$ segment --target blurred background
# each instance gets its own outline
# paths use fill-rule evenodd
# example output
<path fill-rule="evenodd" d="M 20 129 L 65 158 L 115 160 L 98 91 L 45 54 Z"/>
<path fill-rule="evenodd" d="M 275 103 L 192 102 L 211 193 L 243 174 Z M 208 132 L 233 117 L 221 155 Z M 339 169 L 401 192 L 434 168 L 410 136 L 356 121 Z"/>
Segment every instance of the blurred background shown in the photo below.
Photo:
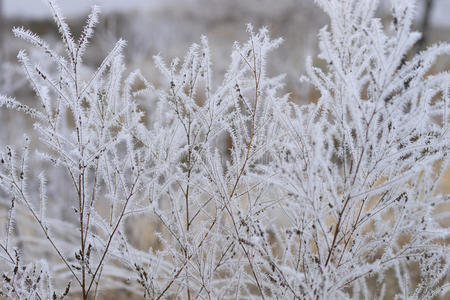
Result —
<path fill-rule="evenodd" d="M 202 34 L 208 37 L 212 55 L 214 75 L 213 84 L 218 85 L 229 63 L 231 51 L 234 41 L 247 42 L 246 24 L 251 23 L 255 29 L 264 26 L 268 27 L 273 37 L 283 37 L 284 43 L 269 58 L 269 73 L 273 75 L 286 74 L 285 92 L 290 93 L 291 100 L 300 103 L 307 103 L 320 97 L 310 86 L 299 84 L 299 77 L 304 74 L 306 56 L 312 56 L 316 65 L 321 66 L 322 61 L 315 59 L 318 41 L 317 36 L 319 29 L 328 23 L 327 17 L 312 0 L 121 0 L 57 0 L 76 38 L 77 37 L 92 6 L 100 5 L 102 13 L 90 47 L 87 51 L 84 60 L 87 69 L 95 70 L 114 45 L 117 40 L 122 37 L 128 41 L 125 53 L 128 73 L 139 68 L 146 78 L 156 86 L 164 82 L 153 62 L 153 56 L 159 54 L 168 61 L 176 56 L 182 57 L 192 43 L 199 42 Z M 20 49 L 26 49 L 34 62 L 46 63 L 39 52 L 35 51 L 27 44 L 13 37 L 11 28 L 24 26 L 37 33 L 53 47 L 61 49 L 57 28 L 53 22 L 46 0 L 0 0 L 0 93 L 12 97 L 31 106 L 35 106 L 38 102 L 29 84 L 25 79 L 17 62 L 17 54 Z M 423 33 L 423 38 L 415 48 L 411 50 L 411 55 L 430 44 L 440 41 L 450 41 L 450 0 L 417 0 L 418 6 L 414 28 Z M 18 113 L 0 109 L 0 146 L 21 144 L 25 133 L 35 140 L 32 120 Z M 391 6 L 391 0 L 380 0 L 378 15 L 388 24 Z M 432 72 L 450 70 L 450 61 L 447 56 L 437 63 Z M 447 172 L 440 188 L 450 191 L 450 172 Z M 54 182 L 55 194 L 60 190 L 64 193 L 65 184 Z"/>
<path fill-rule="evenodd" d="M 205 34 L 209 40 L 214 68 L 213 82 L 217 86 L 230 61 L 230 54 L 234 41 L 247 42 L 246 24 L 251 23 L 255 29 L 267 25 L 273 37 L 283 37 L 284 43 L 269 59 L 269 72 L 273 75 L 286 74 L 285 92 L 290 93 L 291 100 L 300 103 L 307 103 L 318 98 L 318 94 L 308 86 L 299 83 L 299 77 L 304 74 L 306 56 L 316 56 L 318 42 L 317 37 L 318 30 L 328 23 L 327 17 L 316 5 L 313 0 L 118 0 L 57 0 L 62 11 L 67 18 L 75 37 L 77 37 L 92 6 L 97 5 L 101 6 L 102 14 L 91 45 L 87 51 L 84 60 L 87 69 L 95 69 L 121 36 L 128 41 L 125 55 L 128 73 L 139 68 L 149 81 L 157 86 L 164 81 L 153 63 L 153 56 L 159 54 L 168 61 L 176 56 L 182 57 L 192 43 L 199 42 L 201 34 Z M 16 59 L 17 53 L 20 49 L 27 49 L 32 60 L 45 64 L 46 60 L 27 44 L 14 38 L 11 31 L 13 27 L 23 27 L 32 29 L 52 46 L 61 49 L 56 27 L 52 21 L 49 7 L 46 0 L 0 0 L 0 94 L 8 95 L 33 107 L 38 102 L 30 86 L 24 77 Z M 418 5 L 414 29 L 424 33 L 422 39 L 415 48 L 411 50 L 411 56 L 428 45 L 441 41 L 450 42 L 450 0 L 417 0 Z M 0 108 L 0 146 L 21 144 L 24 132 L 31 136 L 33 141 L 32 120 L 20 114 Z M 391 0 L 380 0 L 378 15 L 386 24 L 390 21 Z M 434 67 L 433 72 L 450 70 L 450 59 L 444 56 Z M 450 192 L 450 172 L 447 172 L 441 187 Z M 61 183 L 56 183 L 56 189 L 65 188 Z M 321 67 L 322 61 L 315 59 L 314 63 Z"/>
<path fill-rule="evenodd" d="M 87 51 L 84 60 L 87 69 L 95 69 L 121 36 L 129 42 L 125 52 L 128 73 L 139 68 L 149 81 L 157 86 L 164 81 L 153 63 L 153 56 L 159 54 L 167 60 L 178 56 L 182 57 L 192 43 L 199 42 L 202 33 L 208 37 L 212 54 L 214 74 L 212 82 L 218 84 L 230 61 L 229 57 L 234 41 L 247 42 L 246 24 L 251 23 L 255 29 L 264 26 L 268 27 L 273 37 L 283 37 L 284 43 L 269 59 L 269 72 L 273 75 L 286 74 L 285 92 L 290 93 L 290 98 L 297 103 L 307 103 L 315 100 L 319 96 L 317 92 L 299 83 L 299 77 L 304 74 L 306 56 L 316 56 L 318 42 L 317 37 L 318 30 L 328 23 L 327 17 L 315 4 L 313 0 L 128 0 L 58 0 L 62 12 L 67 18 L 75 37 L 79 34 L 92 5 L 100 5 L 102 11 L 101 18 L 90 47 Z M 12 97 L 31 106 L 35 106 L 38 102 L 30 86 L 24 77 L 16 59 L 17 53 L 20 49 L 27 49 L 33 61 L 45 63 L 45 59 L 27 44 L 14 38 L 11 31 L 13 27 L 23 27 L 32 29 L 52 46 L 61 49 L 56 27 L 53 22 L 46 0 L 0 0 L 0 93 Z M 429 45 L 441 41 L 450 41 L 450 0 L 417 0 L 418 7 L 414 26 L 416 30 L 424 33 L 422 39 L 415 48 L 411 50 L 411 55 Z M 24 132 L 31 136 L 33 141 L 32 120 L 20 114 L 0 108 L 0 146 L 21 144 Z M 380 0 L 381 4 L 377 13 L 385 22 L 389 22 L 390 0 Z M 450 61 L 447 56 L 437 63 L 432 72 L 450 70 Z M 442 184 L 443 189 L 450 191 L 450 172 L 447 172 Z M 55 189 L 64 189 L 64 184 L 55 183 Z M 315 59 L 314 64 L 321 66 L 321 61 Z"/>
<path fill-rule="evenodd" d="M 298 83 L 298 78 L 303 74 L 306 55 L 315 56 L 318 30 L 327 23 L 327 18 L 312 0 L 129 0 L 124 1 L 108 0 L 58 0 L 62 12 L 66 15 L 75 34 L 79 31 L 92 5 L 100 5 L 102 10 L 102 19 L 95 34 L 95 40 L 92 46 L 96 50 L 88 51 L 87 63 L 95 67 L 120 36 L 128 41 L 126 57 L 129 71 L 139 67 L 151 82 L 158 82 L 158 75 L 153 66 L 152 56 L 160 54 L 167 59 L 177 56 L 183 56 L 190 44 L 198 42 L 201 34 L 205 34 L 209 38 L 217 80 L 227 67 L 233 41 L 246 41 L 245 24 L 252 23 L 256 29 L 267 25 L 273 37 L 283 37 L 285 41 L 282 46 L 270 60 L 270 71 L 274 74 L 287 73 L 286 89 L 297 102 L 305 102 L 314 98 L 307 89 Z M 44 0 L 0 0 L 1 48 L 3 55 L 1 61 L 14 61 L 18 49 L 25 46 L 12 38 L 11 31 L 12 26 L 22 26 L 31 28 L 46 39 L 56 43 L 55 27 L 50 19 L 51 15 Z M 417 49 L 434 42 L 450 40 L 450 0 L 419 0 L 415 28 L 424 33 L 424 39 Z M 381 0 L 379 14 L 380 18 L 388 18 L 390 7 L 390 0 Z M 0 82 L 0 92 L 11 94 Z M 15 80 L 13 88 L 20 83 Z"/>

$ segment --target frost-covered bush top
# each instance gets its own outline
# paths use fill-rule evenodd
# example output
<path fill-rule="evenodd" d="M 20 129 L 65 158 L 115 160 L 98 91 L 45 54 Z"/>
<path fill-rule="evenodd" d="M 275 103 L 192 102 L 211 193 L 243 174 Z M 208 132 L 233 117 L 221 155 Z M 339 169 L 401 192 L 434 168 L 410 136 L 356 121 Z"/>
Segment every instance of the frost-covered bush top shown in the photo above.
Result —
<path fill-rule="evenodd" d="M 320 59 L 326 62 L 325 68 L 316 68 L 308 57 L 307 75 L 301 78 L 320 92 L 318 103 L 299 106 L 282 94 L 283 76 L 269 77 L 266 72 L 266 57 L 282 40 L 271 40 L 266 29 L 248 28 L 249 42 L 234 45 L 228 71 L 219 85 L 213 86 L 210 54 L 206 37 L 190 47 L 183 60 L 166 61 L 158 55 L 154 62 L 166 80 L 164 85 L 155 87 L 137 69 L 126 76 L 121 52 L 126 43 L 120 39 L 98 68 L 92 70 L 83 64 L 83 57 L 93 33 L 99 11 L 95 6 L 79 38 L 74 38 L 53 0 L 48 1 L 65 50 L 59 53 L 28 29 L 16 28 L 14 34 L 42 51 L 44 62 L 32 62 L 24 49 L 17 57 L 40 103 L 33 108 L 1 95 L 1 104 L 33 117 L 39 142 L 25 137 L 21 151 L 8 146 L 0 155 L 1 219 L 3 227 L 0 243 L 0 294 L 13 299 L 107 298 L 113 290 L 122 290 L 144 299 L 383 299 L 429 299 L 449 291 L 449 229 L 440 225 L 450 217 L 443 205 L 449 203 L 449 194 L 437 193 L 437 184 L 449 165 L 450 72 L 431 74 L 431 67 L 439 55 L 450 55 L 450 45 L 438 44 L 414 56 L 408 52 L 421 35 L 410 30 L 415 6 L 412 0 L 393 1 L 392 21 L 386 26 L 375 15 L 377 0 L 321 0 L 316 3 L 330 16 L 330 24 L 319 32 Z M 139 247 L 139 240 L 150 238 L 151 247 Z"/>

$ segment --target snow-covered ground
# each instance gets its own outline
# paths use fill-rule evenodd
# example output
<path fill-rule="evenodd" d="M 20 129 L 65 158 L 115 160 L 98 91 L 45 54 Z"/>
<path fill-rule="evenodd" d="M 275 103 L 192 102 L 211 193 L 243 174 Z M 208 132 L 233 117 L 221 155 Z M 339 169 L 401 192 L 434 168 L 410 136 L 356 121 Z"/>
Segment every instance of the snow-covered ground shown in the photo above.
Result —
<path fill-rule="evenodd" d="M 59 4 L 62 9 L 64 14 L 70 16 L 76 16 L 85 15 L 91 6 L 95 4 L 100 5 L 104 12 L 150 9 L 157 7 L 168 2 L 177 2 L 177 0 L 58 0 Z M 45 18 L 49 16 L 49 12 L 45 4 L 43 5 L 44 0 L 0 0 L 3 1 L 3 8 L 5 15 L 9 17 L 38 18 Z M 450 27 L 450 0 L 434 0 L 434 5 L 431 20 L 432 24 L 436 26 L 441 26 Z M 424 0 L 418 0 L 419 6 L 423 6 Z M 191 0 L 178 0 L 180 2 L 194 2 Z M 306 1 L 313 1 L 311 0 L 303 0 Z"/>
<path fill-rule="evenodd" d="M 99 5 L 104 12 L 133 10 L 138 9 L 149 9 L 168 1 L 160 0 L 58 0 L 58 3 L 64 14 L 68 16 L 76 16 L 85 15 L 93 5 Z M 3 7 L 4 12 L 7 17 L 17 17 L 38 19 L 50 17 L 50 13 L 44 0 L 0 0 L 4 2 Z"/>

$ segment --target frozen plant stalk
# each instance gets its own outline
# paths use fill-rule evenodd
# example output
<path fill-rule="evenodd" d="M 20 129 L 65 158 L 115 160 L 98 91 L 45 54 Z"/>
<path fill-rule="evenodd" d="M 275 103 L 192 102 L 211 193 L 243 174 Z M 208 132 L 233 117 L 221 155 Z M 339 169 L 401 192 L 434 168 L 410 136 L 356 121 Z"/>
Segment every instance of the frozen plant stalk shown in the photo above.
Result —
<path fill-rule="evenodd" d="M 183 298 L 232 299 L 375 299 L 394 296 L 398 299 L 429 299 L 449 292 L 449 230 L 441 225 L 450 215 L 440 208 L 449 203 L 449 194 L 438 193 L 437 184 L 449 165 L 449 71 L 432 75 L 432 67 L 438 57 L 450 55 L 450 46 L 443 43 L 433 46 L 414 56 L 408 54 L 421 35 L 410 31 L 416 3 L 410 0 L 393 1 L 392 21 L 386 26 L 374 15 L 379 2 L 370 0 L 316 0 L 317 4 L 330 16 L 330 24 L 319 32 L 319 58 L 327 62 L 324 68 L 315 67 L 308 57 L 307 76 L 302 78 L 321 93 L 318 102 L 299 106 L 279 92 L 283 85 L 283 76 L 269 77 L 266 70 L 267 56 L 282 40 L 272 40 L 265 28 L 256 32 L 248 25 L 249 41 L 234 45 L 228 70 L 220 84 L 213 86 L 210 53 L 206 37 L 191 46 L 182 60 L 176 59 L 167 64 L 159 55 L 154 60 L 165 81 L 157 89 L 137 70 L 123 79 L 124 66 L 121 51 L 126 42 L 120 40 L 95 71 L 86 77 L 82 58 L 97 22 L 98 8 L 94 7 L 80 38 L 76 42 L 54 2 L 49 1 L 66 53 L 61 54 L 32 32 L 21 28 L 14 29 L 14 34 L 40 49 L 57 70 L 49 70 L 30 61 L 25 51 L 20 52 L 18 58 L 41 104 L 38 109 L 28 107 L 13 99 L 2 96 L 1 104 L 32 116 L 42 144 L 40 157 L 52 166 L 38 172 L 40 182 L 33 184 L 29 140 L 20 153 L 8 147 L 1 155 L 0 180 L 1 188 L 11 196 L 3 202 L 10 208 L 1 215 L 7 220 L 0 246 L 2 275 L 0 291 L 12 299 L 41 299 L 70 297 L 101 298 L 101 292 L 119 288 L 147 299 Z M 69 219 L 54 218 L 49 211 L 58 196 L 49 192 L 47 181 L 66 179 L 53 177 L 55 169 L 63 172 L 70 183 L 71 193 L 63 199 Z M 150 233 L 155 242 L 150 249 L 140 249 L 131 241 L 130 231 L 141 231 L 134 222 L 145 218 L 158 225 Z M 31 240 L 13 232 L 30 221 L 39 227 L 41 235 Z M 17 250 L 19 245 L 34 244 L 48 249 L 48 257 Z M 411 272 L 417 268 L 419 282 L 413 282 Z"/>

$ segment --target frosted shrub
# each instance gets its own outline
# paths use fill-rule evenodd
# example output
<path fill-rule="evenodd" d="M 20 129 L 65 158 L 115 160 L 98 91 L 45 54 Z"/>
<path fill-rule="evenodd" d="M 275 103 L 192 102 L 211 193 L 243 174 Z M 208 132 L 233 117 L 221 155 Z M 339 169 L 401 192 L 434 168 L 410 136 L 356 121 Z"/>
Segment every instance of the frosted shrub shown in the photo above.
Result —
<path fill-rule="evenodd" d="M 380 20 L 373 17 L 376 7 L 375 1 L 318 1 L 319 5 L 330 15 L 331 25 L 322 29 L 319 34 L 320 48 L 319 57 L 327 63 L 326 69 L 315 68 L 309 59 L 307 80 L 321 93 L 318 103 L 300 107 L 293 104 L 277 115 L 286 135 L 269 166 L 274 184 L 279 187 L 284 200 L 279 204 L 290 222 L 280 227 L 277 241 L 282 250 L 277 257 L 284 266 L 275 272 L 280 282 L 290 286 L 286 292 L 304 298 L 347 298 L 351 294 L 356 298 L 383 298 L 389 273 L 397 280 L 402 297 L 422 299 L 430 297 L 440 292 L 441 281 L 448 271 L 449 249 L 444 244 L 450 231 L 439 226 L 438 221 L 448 217 L 448 212 L 435 210 L 441 203 L 448 202 L 448 195 L 436 195 L 436 185 L 449 162 L 449 74 L 426 75 L 437 56 L 450 53 L 450 46 L 446 44 L 434 46 L 407 61 L 407 52 L 421 35 L 410 30 L 414 6 L 410 1 L 393 1 L 393 23 L 385 30 Z M 411 261 L 419 261 L 422 279 L 417 288 L 411 285 L 409 267 Z M 368 281 L 373 278 L 381 287 L 376 295 L 369 295 Z"/>
<path fill-rule="evenodd" d="M 24 206 L 36 225 L 40 227 L 52 250 L 64 267 L 58 274 L 58 278 L 66 278 L 68 283 L 74 281 L 77 291 L 85 298 L 96 290 L 102 273 L 106 275 L 109 271 L 105 264 L 119 247 L 121 241 L 119 228 L 126 213 L 143 185 L 142 178 L 145 153 L 135 148 L 130 133 L 141 119 L 133 102 L 126 100 L 128 87 L 120 83 L 123 66 L 120 52 L 125 43 L 119 41 L 97 70 L 85 80 L 81 79 L 82 57 L 97 21 L 98 8 L 94 7 L 79 40 L 75 42 L 64 20 L 53 1 L 49 2 L 66 51 L 64 58 L 54 51 L 41 39 L 30 31 L 19 28 L 14 29 L 14 34 L 42 50 L 57 68 L 56 74 L 51 74 L 30 62 L 25 51 L 19 53 L 18 58 L 30 83 L 41 102 L 39 109 L 33 109 L 8 98 L 2 98 L 2 104 L 24 112 L 36 120 L 35 127 L 43 144 L 48 148 L 38 155 L 55 167 L 64 169 L 72 184 L 72 191 L 65 191 L 73 195 L 63 207 L 71 210 L 77 216 L 70 221 L 52 219 L 46 212 L 47 208 L 53 201 L 47 202 L 45 173 L 41 172 L 39 194 L 29 188 L 28 161 L 29 144 L 28 139 L 20 156 L 11 149 L 1 154 L 2 171 L 0 178 L 2 187 L 12 196 L 5 242 L 2 246 L 5 262 L 15 265 L 13 274 L 4 276 L 3 290 L 8 296 L 22 299 L 22 289 L 26 290 L 27 298 L 45 298 L 52 288 L 51 284 L 42 287 L 33 285 L 20 286 L 16 280 L 28 280 L 26 276 L 17 274 L 21 267 L 13 251 L 14 244 L 9 241 L 14 221 L 20 226 L 21 219 L 15 221 L 16 201 Z M 107 200 L 108 209 L 103 212 L 95 209 Z M 73 240 L 78 240 L 74 245 L 62 245 Z M 47 269 L 45 261 L 43 270 Z"/>
<path fill-rule="evenodd" d="M 168 63 L 158 56 L 154 60 L 166 83 L 156 88 L 137 70 L 126 76 L 121 50 L 126 44 L 121 39 L 94 72 L 83 64 L 83 56 L 97 20 L 98 8 L 94 7 L 80 38 L 75 40 L 54 2 L 48 0 L 66 52 L 58 53 L 33 32 L 17 27 L 13 33 L 42 51 L 53 64 L 46 69 L 29 60 L 26 51 L 19 52 L 18 59 L 41 104 L 35 109 L 3 95 L 0 103 L 33 117 L 40 144 L 25 137 L 25 145 L 19 152 L 8 146 L 1 154 L 0 174 L 2 213 L 3 231 L 0 245 L 2 294 L 13 299 L 102 298 L 116 288 L 146 299 L 182 298 L 235 299 L 259 298 L 292 299 L 375 299 L 387 297 L 422 299 L 447 294 L 449 265 L 448 229 L 439 224 L 450 217 L 443 205 L 449 202 L 449 195 L 437 192 L 436 186 L 449 164 L 449 73 L 429 74 L 438 56 L 450 54 L 449 44 L 436 45 L 409 59 L 408 52 L 421 35 L 410 30 L 414 9 L 413 1 L 393 1 L 393 20 L 385 27 L 374 15 L 378 4 L 373 0 L 316 1 L 330 17 L 330 25 L 319 32 L 320 58 L 326 62 L 325 68 L 314 67 L 309 58 L 307 74 L 302 80 L 310 83 L 321 95 L 317 103 L 299 106 L 278 93 L 283 86 L 283 76 L 269 77 L 266 68 L 267 55 L 282 42 L 270 38 L 266 29 L 248 28 L 249 42 L 234 45 L 228 70 L 220 84 L 213 86 L 210 54 L 206 37 L 190 47 L 183 60 L 175 59 Z M 138 247 L 132 239 L 133 230 L 143 236 L 150 234 L 153 242 L 149 250 Z M 48 181 L 69 182 L 64 195 L 48 191 Z M 136 219 L 147 219 L 158 225 L 153 228 L 137 228 Z M 56 204 L 65 216 L 54 214 Z"/>

